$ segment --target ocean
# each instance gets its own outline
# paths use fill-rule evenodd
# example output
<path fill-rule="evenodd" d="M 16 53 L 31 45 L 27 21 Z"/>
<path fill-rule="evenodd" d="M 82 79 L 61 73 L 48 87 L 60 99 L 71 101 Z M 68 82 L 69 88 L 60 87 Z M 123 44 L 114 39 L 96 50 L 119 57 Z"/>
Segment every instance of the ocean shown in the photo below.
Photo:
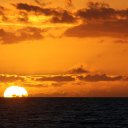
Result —
<path fill-rule="evenodd" d="M 9 99 L 1 98 L 0 101 L 0 128 L 128 128 L 128 98 L 19 98 Z"/>

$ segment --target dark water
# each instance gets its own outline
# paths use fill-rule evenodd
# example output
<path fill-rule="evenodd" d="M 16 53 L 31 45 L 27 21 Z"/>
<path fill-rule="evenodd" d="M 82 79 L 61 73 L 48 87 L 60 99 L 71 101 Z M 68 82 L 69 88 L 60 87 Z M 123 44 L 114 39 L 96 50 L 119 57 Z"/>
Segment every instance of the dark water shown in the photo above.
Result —
<path fill-rule="evenodd" d="M 128 98 L 35 98 L 13 99 L 2 99 L 1 97 L 0 102 L 0 128 L 105 128 L 128 128 Z"/>

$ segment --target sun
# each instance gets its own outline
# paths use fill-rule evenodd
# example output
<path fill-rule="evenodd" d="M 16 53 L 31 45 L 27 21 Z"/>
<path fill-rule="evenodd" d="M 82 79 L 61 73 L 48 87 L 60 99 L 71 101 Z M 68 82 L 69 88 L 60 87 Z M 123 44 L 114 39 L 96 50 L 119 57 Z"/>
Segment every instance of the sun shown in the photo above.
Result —
<path fill-rule="evenodd" d="M 21 97 L 27 97 L 28 95 L 28 93 L 25 88 L 18 86 L 11 86 L 7 88 L 4 93 L 4 97 L 7 98 Z"/>

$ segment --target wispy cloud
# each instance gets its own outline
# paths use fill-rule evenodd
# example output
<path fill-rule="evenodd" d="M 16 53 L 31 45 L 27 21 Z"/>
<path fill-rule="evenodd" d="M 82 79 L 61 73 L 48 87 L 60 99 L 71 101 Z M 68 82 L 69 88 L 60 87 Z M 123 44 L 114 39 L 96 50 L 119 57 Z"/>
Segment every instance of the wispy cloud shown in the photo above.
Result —
<path fill-rule="evenodd" d="M 6 87 L 12 85 L 19 85 L 29 89 L 30 90 L 35 90 L 34 93 L 30 94 L 30 96 L 37 96 L 52 97 L 56 97 L 65 96 L 63 97 L 70 96 L 87 96 L 91 97 L 98 96 L 128 96 L 127 93 L 128 85 L 127 87 L 128 81 L 128 76 L 118 75 L 113 75 L 98 73 L 90 72 L 92 71 L 87 72 L 89 73 L 85 72 L 80 73 L 75 71 L 73 74 L 66 74 L 66 73 L 55 75 L 32 75 L 26 76 L 28 75 L 23 76 L 17 75 L 1 74 L 0 77 L 0 84 L 3 88 L 4 86 Z"/>
<path fill-rule="evenodd" d="M 8 75 L 4 74 L 6 75 L 2 74 L 0 76 L 0 82 L 3 83 L 1 82 L 6 82 L 6 83 L 10 82 L 23 81 L 25 80 L 24 77 L 15 75 Z"/>
<path fill-rule="evenodd" d="M 43 76 L 40 78 L 35 79 L 38 81 L 49 81 L 62 82 L 68 82 L 73 81 L 76 79 L 71 76 L 67 75 L 54 75 L 52 76 Z"/>
<path fill-rule="evenodd" d="M 1 29 L 0 30 L 0 39 L 3 45 L 4 44 L 11 44 L 18 43 L 22 41 L 33 40 L 43 39 L 43 35 L 42 34 L 43 30 L 41 29 L 36 28 L 32 27 L 28 27 L 26 28 L 20 29 L 15 32 L 5 31 L 7 30 Z"/>
<path fill-rule="evenodd" d="M 105 81 L 107 82 L 108 81 L 118 81 L 123 80 L 123 76 L 109 76 L 105 74 L 96 74 L 94 75 L 81 76 L 77 77 L 81 80 L 91 82 Z"/>
<path fill-rule="evenodd" d="M 0 75 L 0 81 L 3 82 L 15 82 L 19 80 L 20 81 L 26 86 L 35 87 L 37 86 L 42 87 L 46 87 L 50 85 L 51 86 L 55 86 L 55 87 L 63 85 L 67 83 L 86 82 L 94 83 L 97 82 L 112 82 L 116 81 L 121 82 L 127 82 L 128 80 L 128 76 L 120 75 L 112 75 L 99 73 L 91 72 L 90 70 L 86 70 L 82 68 L 84 67 L 80 67 L 76 69 L 73 68 L 71 71 L 72 71 L 69 75 L 69 70 L 67 73 L 52 75 L 47 75 L 49 74 L 43 75 L 33 75 L 27 76 L 9 75 L 5 75 L 7 74 Z"/>

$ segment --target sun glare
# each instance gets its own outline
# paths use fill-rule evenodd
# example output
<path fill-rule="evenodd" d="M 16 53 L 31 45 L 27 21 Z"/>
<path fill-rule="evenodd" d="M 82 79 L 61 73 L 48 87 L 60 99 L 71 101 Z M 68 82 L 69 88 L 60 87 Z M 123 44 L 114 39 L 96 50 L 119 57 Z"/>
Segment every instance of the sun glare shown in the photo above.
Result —
<path fill-rule="evenodd" d="M 17 86 L 11 86 L 7 88 L 4 93 L 4 97 L 7 98 L 20 97 L 27 97 L 28 95 L 28 93 L 25 88 Z"/>

